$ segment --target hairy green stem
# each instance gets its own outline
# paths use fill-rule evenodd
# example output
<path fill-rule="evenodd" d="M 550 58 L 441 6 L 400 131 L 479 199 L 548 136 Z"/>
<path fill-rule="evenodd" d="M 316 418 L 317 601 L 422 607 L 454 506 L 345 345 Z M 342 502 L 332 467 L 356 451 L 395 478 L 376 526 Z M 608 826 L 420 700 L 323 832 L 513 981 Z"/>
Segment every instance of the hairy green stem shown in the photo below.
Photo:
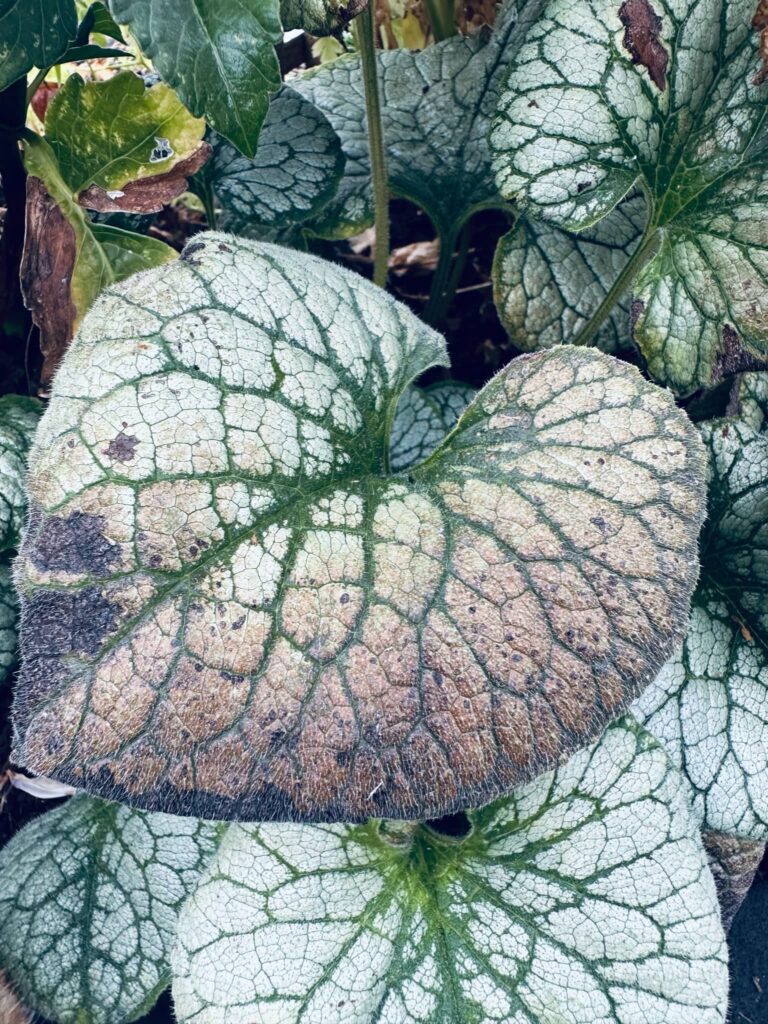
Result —
<path fill-rule="evenodd" d="M 356 37 L 361 58 L 366 108 L 374 206 L 376 240 L 375 244 L 373 280 L 379 287 L 385 287 L 388 273 L 389 245 L 389 201 L 388 180 L 381 114 L 378 67 L 375 48 L 373 4 L 371 1 L 355 20 Z"/>
<path fill-rule="evenodd" d="M 433 277 L 428 301 L 423 313 L 423 319 L 436 328 L 440 324 L 450 304 L 465 259 L 468 246 L 468 228 L 466 223 L 462 229 L 459 255 L 455 267 L 453 260 L 457 237 L 456 230 L 447 231 L 440 237 L 438 261 Z"/>
<path fill-rule="evenodd" d="M 425 5 L 436 43 L 458 34 L 455 17 L 455 0 L 425 0 Z"/>
<path fill-rule="evenodd" d="M 640 271 L 652 255 L 657 242 L 657 230 L 655 226 L 649 225 L 636 249 L 599 306 L 595 312 L 573 341 L 574 345 L 585 346 L 591 343 L 598 331 L 610 314 L 614 307 Z"/>

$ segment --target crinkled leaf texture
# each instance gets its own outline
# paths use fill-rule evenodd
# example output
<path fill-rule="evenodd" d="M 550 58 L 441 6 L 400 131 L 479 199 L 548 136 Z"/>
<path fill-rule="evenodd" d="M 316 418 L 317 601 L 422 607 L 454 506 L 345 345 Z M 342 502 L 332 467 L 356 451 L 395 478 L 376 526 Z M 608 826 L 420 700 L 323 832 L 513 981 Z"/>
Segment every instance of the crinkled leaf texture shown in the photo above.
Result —
<path fill-rule="evenodd" d="M 723 419 L 702 425 L 701 430 L 710 454 L 709 518 L 702 539 L 702 578 L 694 598 L 689 630 L 681 651 L 670 661 L 637 703 L 636 712 L 683 767 L 695 792 L 695 805 L 706 829 L 765 840 L 768 833 L 768 433 L 739 419 Z"/>
<path fill-rule="evenodd" d="M 520 216 L 514 228 L 500 240 L 494 257 L 493 274 L 494 301 L 502 323 L 515 345 L 525 351 L 535 351 L 573 340 L 597 310 L 639 242 L 647 216 L 647 206 L 641 194 L 627 199 L 601 221 L 577 234 L 563 230 L 549 223 Z M 631 347 L 629 296 L 625 294 L 616 303 L 597 333 L 595 344 L 604 351 L 613 352 Z"/>
<path fill-rule="evenodd" d="M 318 215 L 335 193 L 343 170 L 344 160 L 339 140 L 324 113 L 290 87 L 284 87 L 271 101 L 253 160 L 243 156 L 221 136 L 212 137 L 213 155 L 198 176 L 212 188 L 223 209 L 222 227 L 247 237 L 259 236 L 265 227 L 284 229 Z"/>
<path fill-rule="evenodd" d="M 751 27 L 756 0 L 589 0 L 575 7 L 571 0 L 548 0 L 519 50 L 501 98 L 491 138 L 498 187 L 507 198 L 518 198 L 529 212 L 568 230 L 583 230 L 605 216 L 638 184 L 650 198 L 647 262 L 633 283 L 633 331 L 653 375 L 681 393 L 688 393 L 768 357 L 768 211 L 765 166 L 767 88 L 761 77 L 757 38 Z"/>
<path fill-rule="evenodd" d="M 18 599 L 15 592 L 10 565 L 4 561 L 0 561 L 0 684 L 5 681 L 13 664 L 16 659 Z"/>
<path fill-rule="evenodd" d="M 405 475 L 388 475 L 388 440 L 398 401 L 413 377 L 446 358 L 444 341 L 402 306 L 355 274 L 303 253 L 211 233 L 194 237 L 180 261 L 117 284 L 99 301 L 64 360 L 31 457 L 30 522 L 19 563 L 24 664 L 15 707 L 17 761 L 32 771 L 147 807 L 214 818 L 357 820 L 370 816 L 425 817 L 483 803 L 547 768 L 598 734 L 659 671 L 685 621 L 697 569 L 696 539 L 703 511 L 704 452 L 698 434 L 667 393 L 645 382 L 635 369 L 593 350 L 560 349 L 516 359 L 477 396 L 440 449 Z"/>
<path fill-rule="evenodd" d="M 514 5 L 509 2 L 499 14 L 495 31 L 471 38 L 454 37 L 417 53 L 402 48 L 377 53 L 382 94 L 382 120 L 391 191 L 417 203 L 428 213 L 441 237 L 451 239 L 476 209 L 507 205 L 497 190 L 491 170 L 487 133 L 498 99 L 501 83 L 519 34 Z M 322 110 L 341 139 L 346 164 L 338 192 L 312 227 L 322 237 L 346 237 L 374 222 L 364 89 L 359 57 L 351 56 L 320 66 L 297 79 L 292 85 Z"/>
<path fill-rule="evenodd" d="M 280 15 L 283 27 L 287 30 L 300 28 L 316 36 L 326 36 L 346 26 L 350 21 L 364 10 L 367 5 L 367 0 L 313 0 L 280 0 Z"/>
<path fill-rule="evenodd" d="M 34 67 L 46 67 L 56 62 L 57 58 L 67 49 L 67 43 L 75 37 L 77 30 L 77 16 L 73 0 L 6 0 L 0 8 L 0 91 Z"/>
<path fill-rule="evenodd" d="M 426 388 L 413 386 L 405 391 L 398 405 L 390 439 L 390 465 L 393 471 L 399 472 L 424 460 L 434 451 L 454 426 L 476 393 L 476 389 L 456 381 L 443 381 Z"/>
<path fill-rule="evenodd" d="M 151 1006 L 170 980 L 168 958 L 180 907 L 195 886 L 219 839 L 219 829 L 215 824 L 161 814 L 150 814 L 78 794 L 62 806 L 28 823 L 0 852 L 0 964 L 31 1007 L 60 1024 L 119 1024 L 137 1019 Z"/>
<path fill-rule="evenodd" d="M 37 399 L 14 395 L 5 395 L 0 398 L 0 556 L 18 546 L 26 508 L 25 482 L 26 460 L 43 406 Z"/>
<path fill-rule="evenodd" d="M 474 829 L 464 841 L 446 838 L 419 824 L 410 844 L 389 845 L 373 823 L 365 826 L 231 825 L 200 885 L 182 910 L 172 959 L 174 1004 L 181 1024 L 237 1024 L 273 1020 L 286 1024 L 550 1024 L 563 1021 L 569 1024 L 714 1024 L 725 1019 L 727 992 L 726 952 L 713 883 L 679 775 L 658 745 L 629 719 L 610 727 L 597 746 L 577 753 L 566 765 L 469 817 Z"/>
<path fill-rule="evenodd" d="M 282 39 L 278 0 L 122 0 L 110 0 L 110 9 L 118 21 L 129 26 L 146 55 L 192 113 L 205 118 L 215 130 L 226 137 L 245 155 L 253 157 L 269 103 L 269 95 L 280 90 L 281 78 L 278 59 L 274 48 Z"/>

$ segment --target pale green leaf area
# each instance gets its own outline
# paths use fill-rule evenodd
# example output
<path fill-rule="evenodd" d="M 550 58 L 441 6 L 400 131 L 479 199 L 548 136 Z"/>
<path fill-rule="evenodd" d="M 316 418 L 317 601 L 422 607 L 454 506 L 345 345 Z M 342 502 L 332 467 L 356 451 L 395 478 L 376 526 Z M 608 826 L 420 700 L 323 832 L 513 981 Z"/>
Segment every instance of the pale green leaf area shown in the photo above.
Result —
<path fill-rule="evenodd" d="M 0 563 L 0 686 L 4 683 L 11 667 L 16 660 L 18 600 L 15 592 L 10 565 L 7 558 Z"/>
<path fill-rule="evenodd" d="M 390 439 L 390 465 L 393 471 L 400 472 L 425 460 L 438 446 L 454 426 L 476 393 L 476 389 L 456 381 L 443 381 L 424 388 L 413 386 L 405 391 L 398 405 Z"/>
<path fill-rule="evenodd" d="M 280 0 L 280 15 L 283 26 L 286 30 L 301 28 L 315 36 L 326 36 L 344 27 L 367 6 L 367 0 L 313 0 Z"/>
<path fill-rule="evenodd" d="M 382 118 L 390 187 L 393 193 L 411 200 L 425 210 L 445 242 L 450 241 L 474 212 L 487 207 L 508 207 L 494 183 L 486 135 L 497 104 L 501 83 L 520 34 L 513 4 L 507 4 L 498 17 L 495 32 L 470 38 L 454 37 L 418 53 L 402 49 L 377 53 L 383 109 Z M 341 140 L 347 164 L 337 194 L 311 228 L 322 237 L 346 237 L 373 223 L 373 206 L 363 80 L 359 57 L 349 56 L 311 70 L 291 84 L 324 112 Z"/>
<path fill-rule="evenodd" d="M 73 0 L 5 0 L 0 9 L 0 91 L 35 67 L 48 67 L 67 49 L 67 44 L 75 37 L 77 30 L 77 17 Z"/>
<path fill-rule="evenodd" d="M 213 155 L 198 175 L 198 189 L 203 182 L 212 189 L 223 210 L 220 220 L 222 227 L 244 237 L 263 237 L 264 230 L 292 231 L 294 225 L 318 214 L 335 193 L 343 170 L 344 160 L 339 139 L 324 114 L 290 87 L 284 87 L 271 101 L 253 160 L 243 156 L 221 136 L 213 135 Z"/>
<path fill-rule="evenodd" d="M 69 184 L 63 180 L 54 152 L 44 139 L 33 136 L 25 141 L 24 162 L 28 174 L 41 180 L 74 234 L 74 261 L 70 276 L 70 295 L 76 313 L 73 327 L 77 329 L 84 314 L 105 287 L 141 269 L 164 264 L 177 258 L 176 251 L 161 241 L 136 233 L 93 223 L 83 208 L 75 201 Z"/>
<path fill-rule="evenodd" d="M 85 82 L 78 74 L 70 76 L 56 94 L 46 114 L 46 138 L 57 159 L 61 176 L 76 198 L 93 185 L 106 192 L 122 190 L 128 183 L 168 173 L 193 154 L 200 146 L 205 128 L 203 120 L 191 116 L 168 85 L 160 83 L 146 89 L 141 77 L 127 70 L 104 81 Z"/>
<path fill-rule="evenodd" d="M 694 599 L 690 627 L 681 651 L 668 664 L 636 704 L 636 712 L 684 768 L 694 790 L 696 808 L 705 828 L 755 839 L 768 839 L 768 434 L 763 423 L 756 428 L 742 419 L 723 419 L 701 425 L 701 431 L 710 452 L 709 518 L 701 540 L 702 577 Z M 754 423 L 759 406 L 751 396 L 765 397 L 765 383 L 752 374 L 742 390 L 745 411 Z"/>
<path fill-rule="evenodd" d="M 109 288 L 87 317 L 59 369 L 30 461 L 30 520 L 17 570 L 24 605 L 23 668 L 15 699 L 16 761 L 35 773 L 144 807 L 206 818 L 352 820 L 376 817 L 427 817 L 486 802 L 561 761 L 600 733 L 657 674 L 684 627 L 697 570 L 696 539 L 703 511 L 705 454 L 696 430 L 666 392 L 644 381 L 636 369 L 593 350 L 562 348 L 516 359 L 479 393 L 440 448 L 405 474 L 392 474 L 388 461 L 391 427 L 402 392 L 427 367 L 446 364 L 445 341 L 404 307 L 358 275 L 306 254 L 214 233 L 195 236 L 179 260 Z"/>
<path fill-rule="evenodd" d="M 499 316 L 513 343 L 524 351 L 535 351 L 563 343 L 576 337 L 605 299 L 613 283 L 624 268 L 641 237 L 647 216 L 647 206 L 643 197 L 639 195 L 628 198 L 596 224 L 578 233 L 567 232 L 549 223 L 520 216 L 512 230 L 500 240 L 494 257 L 493 274 L 494 300 Z M 595 344 L 604 351 L 613 352 L 631 347 L 629 296 L 625 294 L 614 306 L 595 337 Z"/>
<path fill-rule="evenodd" d="M 278 0 L 110 0 L 110 10 L 117 20 L 129 27 L 145 53 L 162 77 L 177 93 L 188 109 L 198 117 L 204 117 L 213 128 L 228 139 L 246 156 L 254 156 L 261 127 L 267 112 L 270 94 L 277 92 L 281 85 L 279 62 L 274 48 L 282 39 Z"/>
<path fill-rule="evenodd" d="M 215 824 L 161 814 L 148 814 L 78 794 L 64 805 L 33 820 L 0 851 L 0 965 L 31 1008 L 61 1024 L 122 1024 L 142 1016 L 170 981 L 168 959 L 180 907 L 195 886 L 219 839 L 219 829 Z"/>
<path fill-rule="evenodd" d="M 528 213 L 571 231 L 582 231 L 606 216 L 634 188 L 641 187 L 649 202 L 647 232 L 612 301 L 631 285 L 634 335 L 653 376 L 684 395 L 768 357 L 768 188 L 765 177 L 767 87 L 761 83 L 757 36 L 751 27 L 755 0 L 589 0 L 576 6 L 568 0 L 548 0 L 515 57 L 491 133 L 493 164 L 501 194 L 519 201 Z M 592 340 L 589 332 L 564 336 L 564 341 Z"/>
<path fill-rule="evenodd" d="M 42 409 L 42 404 L 36 399 L 13 395 L 5 395 L 0 398 L 0 558 L 18 545 L 24 521 L 26 502 L 25 488 L 26 460 Z"/>
<path fill-rule="evenodd" d="M 726 949 L 712 880 L 680 777 L 659 746 L 630 719 L 610 727 L 596 746 L 580 751 L 566 765 L 469 817 L 474 830 L 463 841 L 444 837 L 422 824 L 398 846 L 385 841 L 376 826 L 231 825 L 195 893 L 182 909 L 172 961 L 174 1002 L 180 1024 L 250 1024 L 254 1021 L 294 1024 L 653 1024 L 714 1024 L 725 1020 L 727 997 Z"/>

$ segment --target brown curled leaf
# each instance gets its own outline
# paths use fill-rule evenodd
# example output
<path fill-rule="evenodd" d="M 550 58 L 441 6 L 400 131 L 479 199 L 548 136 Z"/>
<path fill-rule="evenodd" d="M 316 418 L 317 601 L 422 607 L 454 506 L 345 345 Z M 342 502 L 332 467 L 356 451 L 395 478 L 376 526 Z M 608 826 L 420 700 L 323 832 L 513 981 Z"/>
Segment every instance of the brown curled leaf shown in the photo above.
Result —
<path fill-rule="evenodd" d="M 759 0 L 758 6 L 752 21 L 752 28 L 759 33 L 759 45 L 758 52 L 763 64 L 753 78 L 753 85 L 758 86 L 764 83 L 768 78 L 768 0 Z"/>
<path fill-rule="evenodd" d="M 446 363 L 444 340 L 360 277 L 309 255 L 219 234 L 197 235 L 186 258 L 110 289 L 88 315 L 62 366 L 30 460 L 31 516 L 19 564 L 24 662 L 16 699 L 17 760 L 29 770 L 148 808 L 212 818 L 350 820 L 371 816 L 428 818 L 486 801 L 546 769 L 593 739 L 654 676 L 680 633 L 697 572 L 696 539 L 703 511 L 704 452 L 695 430 L 667 393 L 645 382 L 634 368 L 594 351 L 565 347 L 515 360 L 476 397 L 442 446 L 420 464 L 392 476 L 387 468 L 388 426 L 405 385 L 432 363 Z"/>
<path fill-rule="evenodd" d="M 669 55 L 660 38 L 662 20 L 648 0 L 624 0 L 619 10 L 619 17 L 625 28 L 623 44 L 630 54 L 634 64 L 645 66 L 652 81 L 661 92 L 666 88 L 666 78 Z"/>
<path fill-rule="evenodd" d="M 93 184 L 79 194 L 79 202 L 83 207 L 102 212 L 150 213 L 159 211 L 163 205 L 169 203 L 187 189 L 187 178 L 201 169 L 211 155 L 212 147 L 206 142 L 202 142 L 194 152 L 165 173 L 126 182 L 118 189 L 106 190 L 98 185 Z"/>

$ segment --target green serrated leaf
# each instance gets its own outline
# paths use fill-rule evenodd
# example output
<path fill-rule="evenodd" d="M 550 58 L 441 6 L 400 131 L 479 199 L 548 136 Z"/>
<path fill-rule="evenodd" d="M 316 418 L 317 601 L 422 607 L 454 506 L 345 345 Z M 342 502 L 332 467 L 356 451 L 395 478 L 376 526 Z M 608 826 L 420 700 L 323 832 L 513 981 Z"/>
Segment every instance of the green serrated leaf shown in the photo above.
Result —
<path fill-rule="evenodd" d="M 77 19 L 74 0 L 6 0 L 0 6 L 0 90 L 4 90 L 10 84 L 27 73 L 33 67 L 43 68 L 56 63 L 57 59 L 67 48 L 69 42 L 75 38 L 77 31 Z"/>
<path fill-rule="evenodd" d="M 339 140 L 327 119 L 316 107 L 290 88 L 284 87 L 271 101 L 253 160 L 243 156 L 232 145 L 218 135 L 212 138 L 213 156 L 198 175 L 214 192 L 223 209 L 222 226 L 240 235 L 262 237 L 263 228 L 291 229 L 293 225 L 318 214 L 335 193 L 343 170 L 344 161 Z"/>
<path fill-rule="evenodd" d="M 528 212 L 569 230 L 581 230 L 604 218 L 631 189 L 642 187 L 649 200 L 648 229 L 631 268 L 634 334 L 653 375 L 683 395 L 768 358 L 768 263 L 766 255 L 768 211 L 764 153 L 768 139 L 765 107 L 768 91 L 759 72 L 758 42 L 751 25 L 756 0 L 591 0 L 579 5 L 577 18 L 571 0 L 548 0 L 518 53 L 502 95 L 491 136 L 497 182 L 504 197 L 518 199 Z"/>
<path fill-rule="evenodd" d="M 33 507 L 18 572 L 26 607 L 23 676 L 16 701 L 17 761 L 38 773 L 145 806 L 211 817 L 357 819 L 370 815 L 427 816 L 486 800 L 546 768 L 595 736 L 659 670 L 685 620 L 696 571 L 696 537 L 703 512 L 703 450 L 695 430 L 667 393 L 645 382 L 634 368 L 594 351 L 563 348 L 515 360 L 478 395 L 444 445 L 406 476 L 388 475 L 388 438 L 400 395 L 420 372 L 447 361 L 443 339 L 361 276 L 308 255 L 217 234 L 195 236 L 181 260 L 113 287 L 95 307 L 63 361 L 34 449 L 29 487 Z"/>
<path fill-rule="evenodd" d="M 352 0 L 348 3 L 343 0 L 280 0 L 280 15 L 283 26 L 286 30 L 302 29 L 315 36 L 326 36 L 343 28 L 355 17 L 363 11 L 367 5 L 368 0 Z"/>
<path fill-rule="evenodd" d="M 702 540 L 702 577 L 694 599 L 690 627 L 682 649 L 667 665 L 637 703 L 636 712 L 684 769 L 693 786 L 696 807 L 705 828 L 755 839 L 768 839 L 768 570 L 768 435 L 739 420 L 718 420 L 700 427 L 710 453 L 710 487 L 709 518 Z"/>
<path fill-rule="evenodd" d="M 405 1024 L 617 1024 L 630 1021 L 714 1024 L 725 1020 L 728 984 L 725 946 L 712 879 L 677 773 L 658 746 L 629 720 L 611 727 L 597 746 L 579 753 L 563 767 L 469 817 L 474 830 L 463 840 L 450 839 L 421 824 L 400 846 L 387 843 L 376 826 L 234 825 L 227 831 L 215 859 L 182 912 L 172 960 L 174 1007 L 181 1024 L 240 1023 L 280 1019 L 281 1024 L 372 1024 L 383 1020 Z"/>
<path fill-rule="evenodd" d="M 1 561 L 0 566 L 0 686 L 4 683 L 8 675 L 9 670 L 16 660 L 18 601 L 13 583 L 11 568 L 7 561 Z"/>
<path fill-rule="evenodd" d="M 203 120 L 192 117 L 169 86 L 161 82 L 148 89 L 137 75 L 127 70 L 104 81 L 86 82 L 77 74 L 69 77 L 52 101 L 46 115 L 46 139 L 56 157 L 61 175 L 77 199 L 92 188 L 105 192 L 124 190 L 128 185 L 171 172 L 190 158 L 200 146 L 205 129 Z"/>
<path fill-rule="evenodd" d="M 110 0 L 111 11 L 121 24 L 127 24 L 165 81 L 171 85 L 192 113 L 205 118 L 216 131 L 227 138 L 246 156 L 253 157 L 262 125 L 268 109 L 270 94 L 278 91 L 281 85 L 279 62 L 274 47 L 283 39 L 277 0 L 142 0 Z"/>
<path fill-rule="evenodd" d="M 647 215 L 646 203 L 640 195 L 628 199 L 593 227 L 575 235 L 545 222 L 537 222 L 521 216 L 513 229 L 500 240 L 494 257 L 493 274 L 494 299 L 501 321 L 515 345 L 525 351 L 535 351 L 571 341 L 586 324 L 599 307 L 640 241 Z M 604 351 L 613 352 L 631 345 L 629 297 L 625 295 L 616 304 L 596 335 L 595 344 Z"/>
<path fill-rule="evenodd" d="M 24 521 L 26 506 L 25 483 L 27 457 L 42 409 L 42 404 L 36 399 L 13 395 L 5 395 L 0 398 L 0 557 L 17 546 Z"/>
<path fill-rule="evenodd" d="M 427 212 L 443 239 L 452 238 L 474 211 L 489 207 L 507 207 L 493 181 L 486 135 L 495 110 L 502 81 L 519 36 L 514 7 L 509 3 L 499 16 L 495 32 L 472 38 L 454 37 L 418 53 L 402 49 L 377 53 L 382 94 L 382 123 L 388 163 L 389 184 L 392 192 L 415 202 Z M 348 56 L 310 71 L 291 84 L 324 112 L 340 138 L 347 164 L 337 194 L 311 226 L 322 237 L 346 237 L 373 223 L 373 206 L 363 81 L 359 56 Z"/>
<path fill-rule="evenodd" d="M 0 853 L 0 911 L 4 924 L 0 937 L 0 964 L 32 1008 L 61 1024 L 120 1024 L 137 1019 L 150 1008 L 170 980 L 168 959 L 181 904 L 194 888 L 220 837 L 216 824 L 158 814 L 149 814 L 77 794 L 64 805 L 34 820 L 12 838 Z"/>
<path fill-rule="evenodd" d="M 412 386 L 405 391 L 398 405 L 390 441 L 390 465 L 393 471 L 399 472 L 419 463 L 434 451 L 453 427 L 476 393 L 475 389 L 456 381 L 444 381 L 425 388 Z"/>

